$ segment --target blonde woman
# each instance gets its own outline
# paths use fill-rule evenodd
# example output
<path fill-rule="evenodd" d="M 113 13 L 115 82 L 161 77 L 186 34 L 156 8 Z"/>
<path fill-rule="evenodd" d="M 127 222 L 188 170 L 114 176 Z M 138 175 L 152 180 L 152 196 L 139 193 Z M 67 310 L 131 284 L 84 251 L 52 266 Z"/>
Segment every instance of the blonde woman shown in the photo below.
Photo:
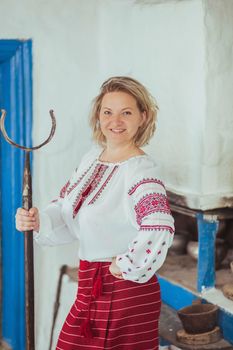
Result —
<path fill-rule="evenodd" d="M 158 108 L 153 98 L 142 84 L 132 78 L 124 77 L 113 77 L 104 82 L 97 97 L 94 101 L 90 121 L 94 139 L 98 145 L 84 156 L 77 169 L 60 192 L 59 197 L 40 213 L 37 208 L 33 208 L 28 212 L 19 208 L 16 217 L 17 230 L 23 231 L 30 229 L 36 230 L 35 239 L 39 244 L 52 245 L 69 243 L 79 239 L 79 255 L 80 261 L 77 297 L 67 317 L 60 334 L 56 350 L 154 350 L 158 349 L 158 325 L 161 303 L 159 284 L 155 273 L 162 265 L 173 238 L 174 226 L 163 182 L 159 179 L 158 168 L 154 160 L 140 148 L 149 142 L 155 130 L 156 117 Z"/>

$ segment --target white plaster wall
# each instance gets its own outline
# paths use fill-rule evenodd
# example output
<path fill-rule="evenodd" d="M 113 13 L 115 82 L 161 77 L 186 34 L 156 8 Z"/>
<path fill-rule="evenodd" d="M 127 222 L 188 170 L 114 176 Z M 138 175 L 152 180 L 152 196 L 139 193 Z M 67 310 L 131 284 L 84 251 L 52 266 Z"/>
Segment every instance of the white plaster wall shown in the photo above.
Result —
<path fill-rule="evenodd" d="M 205 114 L 205 83 L 203 78 L 205 71 L 205 51 L 202 1 L 184 1 L 180 2 L 174 1 L 161 2 L 157 5 L 152 5 L 153 1 L 146 1 L 147 5 L 136 6 L 134 13 L 134 56 L 138 57 L 133 63 L 133 71 L 137 72 L 137 76 L 147 84 L 152 92 L 156 96 L 160 109 L 158 117 L 158 127 L 156 135 L 148 148 L 149 152 L 157 158 L 162 167 L 163 175 L 167 188 L 184 193 L 199 193 L 201 186 L 201 165 L 200 160 L 202 149 L 202 142 Z"/>
<path fill-rule="evenodd" d="M 184 194 L 190 192 L 198 195 L 203 189 L 201 173 L 204 177 L 202 158 L 206 111 L 206 85 L 204 77 L 206 72 L 204 10 L 202 0 L 167 1 L 99 0 L 20 0 L 0 0 L 1 23 L 0 38 L 33 38 L 34 116 L 33 135 L 34 145 L 47 136 L 50 125 L 48 110 L 54 108 L 57 118 L 57 131 L 54 139 L 50 145 L 36 153 L 34 160 L 34 203 L 40 207 L 46 205 L 56 194 L 78 163 L 82 154 L 89 148 L 91 141 L 87 118 L 91 99 L 95 96 L 102 81 L 112 75 L 130 75 L 142 81 L 157 98 L 160 108 L 158 130 L 147 151 L 156 157 L 161 166 L 168 187 Z M 55 293 L 61 264 L 77 265 L 77 244 L 60 248 L 45 248 L 35 247 L 36 329 L 36 350 L 44 350 L 48 347 Z M 66 280 L 62 292 L 62 304 L 55 332 L 55 338 L 74 297 L 76 286 Z"/>
<path fill-rule="evenodd" d="M 204 132 L 205 138 L 203 146 L 204 153 L 203 157 L 202 178 L 202 191 L 206 194 L 215 194 L 215 196 L 233 196 L 233 102 L 232 98 L 233 94 L 233 0 L 206 0 L 205 5 L 206 67 L 206 101 L 207 99 L 206 110 L 205 127 Z"/>

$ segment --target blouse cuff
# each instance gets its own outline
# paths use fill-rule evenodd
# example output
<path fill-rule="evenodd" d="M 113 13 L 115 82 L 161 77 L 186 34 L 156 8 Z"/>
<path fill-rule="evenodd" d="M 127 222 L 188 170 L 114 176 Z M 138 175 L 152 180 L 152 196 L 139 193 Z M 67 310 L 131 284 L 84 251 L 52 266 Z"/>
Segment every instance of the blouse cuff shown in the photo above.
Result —
<path fill-rule="evenodd" d="M 39 232 L 34 231 L 34 235 L 33 237 L 36 242 L 37 243 L 41 245 L 50 245 L 51 241 L 49 238 L 49 237 L 48 233 L 52 231 L 52 226 L 51 221 L 49 217 L 49 215 L 44 212 L 39 212 L 40 223 L 40 227 Z"/>
<path fill-rule="evenodd" d="M 171 243 L 172 235 L 169 230 L 153 230 L 155 231 L 140 232 L 135 240 L 129 247 L 128 251 L 123 254 L 118 255 L 116 258 L 116 264 L 122 272 L 122 275 L 125 280 L 130 280 L 139 283 L 144 283 L 148 281 L 162 265 L 166 257 L 168 249 Z"/>
<path fill-rule="evenodd" d="M 53 228 L 52 222 L 48 214 L 44 212 L 40 213 L 40 232 L 35 234 L 34 239 L 39 245 L 44 245 L 51 246 L 67 244 L 77 240 L 77 238 L 71 234 L 70 230 L 68 228 L 65 223 L 59 223 L 61 224 Z"/>

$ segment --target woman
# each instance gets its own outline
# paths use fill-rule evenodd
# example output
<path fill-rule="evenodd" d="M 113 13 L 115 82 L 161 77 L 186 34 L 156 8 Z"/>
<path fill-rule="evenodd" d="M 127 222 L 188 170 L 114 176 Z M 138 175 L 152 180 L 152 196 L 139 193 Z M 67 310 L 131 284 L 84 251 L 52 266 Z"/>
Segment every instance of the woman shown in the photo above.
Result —
<path fill-rule="evenodd" d="M 39 214 L 37 209 L 33 208 L 28 212 L 22 209 L 18 209 L 16 217 L 17 230 L 23 231 L 32 229 L 36 231 L 35 240 L 40 244 L 52 245 L 68 243 L 78 239 L 80 263 L 79 270 L 79 280 L 77 296 L 64 324 L 57 343 L 57 350 L 103 349 L 108 350 L 158 350 L 158 322 L 161 304 L 159 284 L 155 273 L 164 262 L 168 249 L 172 242 L 174 230 L 174 223 L 171 215 L 164 185 L 158 178 L 158 169 L 155 163 L 140 147 L 146 144 L 154 133 L 157 109 L 155 102 L 145 87 L 137 81 L 128 77 L 113 77 L 104 82 L 98 95 L 94 101 L 91 117 L 91 124 L 94 140 L 102 147 L 93 149 L 84 156 L 78 168 L 60 192 L 60 196 Z"/>

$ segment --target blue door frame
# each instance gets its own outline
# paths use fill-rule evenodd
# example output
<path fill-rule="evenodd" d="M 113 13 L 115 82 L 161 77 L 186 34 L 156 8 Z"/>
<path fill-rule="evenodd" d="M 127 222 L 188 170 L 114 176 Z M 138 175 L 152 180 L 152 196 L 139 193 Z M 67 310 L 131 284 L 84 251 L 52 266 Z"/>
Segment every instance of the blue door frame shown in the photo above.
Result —
<path fill-rule="evenodd" d="M 14 148 L 7 143 L 2 137 L 0 137 L 1 191 L 0 205 L 1 215 L 2 279 L 2 337 L 10 346 L 14 350 L 25 350 L 25 298 L 24 275 L 24 241 L 23 237 L 15 228 L 15 212 L 16 208 L 22 205 L 21 197 L 22 189 L 23 166 L 24 156 L 22 151 Z M 32 114 L 32 40 L 0 40 L 0 108 L 6 109 L 7 113 L 5 124 L 6 129 L 10 137 L 19 143 L 31 146 Z"/>

